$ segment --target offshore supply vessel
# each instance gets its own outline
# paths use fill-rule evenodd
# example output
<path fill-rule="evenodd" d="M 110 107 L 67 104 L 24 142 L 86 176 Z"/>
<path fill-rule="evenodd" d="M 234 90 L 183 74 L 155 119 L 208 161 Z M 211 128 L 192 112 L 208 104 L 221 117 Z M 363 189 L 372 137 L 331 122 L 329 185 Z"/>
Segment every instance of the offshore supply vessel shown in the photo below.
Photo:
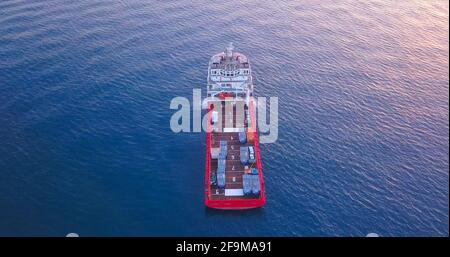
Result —
<path fill-rule="evenodd" d="M 256 104 L 253 98 L 253 88 L 251 67 L 248 58 L 243 54 L 235 51 L 231 42 L 224 51 L 213 56 L 209 62 L 207 82 L 207 97 L 205 103 L 208 110 L 206 116 L 206 152 L 205 175 L 205 205 L 210 208 L 221 209 L 248 209 L 262 207 L 266 201 L 265 190 L 264 186 L 256 120 Z"/>

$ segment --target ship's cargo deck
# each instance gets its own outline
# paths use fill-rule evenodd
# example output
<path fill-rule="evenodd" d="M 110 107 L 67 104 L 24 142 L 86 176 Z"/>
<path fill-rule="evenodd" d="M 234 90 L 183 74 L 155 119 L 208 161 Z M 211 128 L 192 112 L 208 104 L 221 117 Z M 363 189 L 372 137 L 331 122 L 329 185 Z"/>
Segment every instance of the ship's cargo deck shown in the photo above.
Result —
<path fill-rule="evenodd" d="M 211 102 L 212 106 L 216 106 L 215 111 L 218 111 L 218 123 L 211 125 L 210 142 L 210 149 L 219 149 L 221 141 L 227 141 L 227 154 L 225 160 L 225 186 L 221 187 L 216 183 L 209 184 L 209 200 L 254 200 L 261 199 L 263 193 L 253 194 L 244 194 L 243 187 L 243 175 L 253 169 L 259 170 L 256 164 L 256 159 L 254 155 L 254 163 L 241 164 L 241 147 L 255 147 L 255 139 L 252 132 L 248 132 L 247 129 L 250 119 L 248 110 L 246 113 L 247 108 L 244 108 L 244 101 L 237 101 L 235 104 L 222 102 Z M 207 156 L 209 162 L 210 176 L 218 175 L 215 173 L 218 169 L 218 159 L 212 158 L 210 154 Z M 239 132 L 249 133 L 250 137 L 246 136 L 247 142 L 241 143 L 239 137 Z"/>
<path fill-rule="evenodd" d="M 228 144 L 228 154 L 226 159 L 225 174 L 225 181 L 226 181 L 224 189 L 218 188 L 218 185 L 211 185 L 211 199 L 226 199 L 231 197 L 235 199 L 240 199 L 238 198 L 247 199 L 257 198 L 260 197 L 255 195 L 229 196 L 225 196 L 225 190 L 232 189 L 242 189 L 243 187 L 242 177 L 244 173 L 245 166 L 241 164 L 240 159 L 240 146 L 250 146 L 254 145 L 250 143 L 242 144 L 239 141 L 239 137 L 237 132 L 230 133 L 224 132 L 217 133 L 212 133 L 211 148 L 219 147 L 219 141 L 223 140 L 227 140 Z M 218 159 L 211 159 L 211 171 L 217 170 L 218 163 Z M 256 166 L 248 163 L 248 169 L 256 167 Z"/>

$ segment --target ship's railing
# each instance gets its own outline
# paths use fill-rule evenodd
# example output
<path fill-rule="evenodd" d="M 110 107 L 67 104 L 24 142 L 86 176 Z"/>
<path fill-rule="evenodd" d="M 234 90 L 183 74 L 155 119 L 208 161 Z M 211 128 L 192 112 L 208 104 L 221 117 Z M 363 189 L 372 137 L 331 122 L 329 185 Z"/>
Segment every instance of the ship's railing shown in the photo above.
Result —
<path fill-rule="evenodd" d="M 265 190 L 263 177 L 262 172 L 262 164 L 261 159 L 259 142 L 258 133 L 256 127 L 256 115 L 255 110 L 256 112 L 256 106 L 254 106 L 254 100 L 250 101 L 250 116 L 252 124 L 253 125 L 251 125 L 254 130 L 252 133 L 254 134 L 255 151 L 256 161 L 256 166 L 257 166 L 260 183 L 261 192 L 260 193 L 260 197 L 261 199 L 265 199 Z"/>
<path fill-rule="evenodd" d="M 206 150 L 205 163 L 206 161 L 205 170 L 205 200 L 209 200 L 211 198 L 210 191 L 210 187 L 211 167 L 211 153 L 210 155 L 211 147 L 211 126 L 210 122 L 211 116 L 211 105 L 208 105 L 207 119 L 206 142 Z"/>

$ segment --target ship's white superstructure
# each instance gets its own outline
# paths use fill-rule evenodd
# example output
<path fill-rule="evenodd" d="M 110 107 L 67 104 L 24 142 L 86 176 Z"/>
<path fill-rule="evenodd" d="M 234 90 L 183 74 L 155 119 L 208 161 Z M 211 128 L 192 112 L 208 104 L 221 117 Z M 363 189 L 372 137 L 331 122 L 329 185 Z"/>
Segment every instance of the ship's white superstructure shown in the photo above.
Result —
<path fill-rule="evenodd" d="M 252 80 L 251 67 L 248 58 L 243 54 L 235 51 L 231 42 L 226 48 L 224 52 L 219 53 L 213 56 L 209 61 L 207 85 L 207 96 L 210 100 L 214 100 L 219 97 L 222 98 L 226 96 L 228 101 L 231 100 L 237 100 L 238 98 L 245 99 L 248 103 L 248 98 L 252 96 L 253 87 Z"/>

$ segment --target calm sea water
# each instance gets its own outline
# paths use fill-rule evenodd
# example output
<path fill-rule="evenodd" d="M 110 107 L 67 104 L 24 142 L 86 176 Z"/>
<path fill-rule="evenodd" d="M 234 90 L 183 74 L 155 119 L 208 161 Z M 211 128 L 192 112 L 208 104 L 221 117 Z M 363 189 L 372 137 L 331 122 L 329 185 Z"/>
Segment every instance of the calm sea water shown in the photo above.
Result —
<path fill-rule="evenodd" d="M 307 236 L 364 236 L 371 231 L 385 236 L 425 235 L 448 236 L 449 192 L 449 3 L 443 0 L 403 1 L 374 0 L 368 1 L 209 1 L 196 1 L 4 0 L 0 2 L 0 235 L 63 236 L 72 231 L 84 236 L 152 235 Z M 276 143 L 261 146 L 268 204 L 262 209 L 244 212 L 226 212 L 206 210 L 203 203 L 205 133 L 173 134 L 169 127 L 169 120 L 174 111 L 169 109 L 170 100 L 176 96 L 191 97 L 193 88 L 205 88 L 208 59 L 231 41 L 252 60 L 257 96 L 279 96 L 279 138 Z"/>

